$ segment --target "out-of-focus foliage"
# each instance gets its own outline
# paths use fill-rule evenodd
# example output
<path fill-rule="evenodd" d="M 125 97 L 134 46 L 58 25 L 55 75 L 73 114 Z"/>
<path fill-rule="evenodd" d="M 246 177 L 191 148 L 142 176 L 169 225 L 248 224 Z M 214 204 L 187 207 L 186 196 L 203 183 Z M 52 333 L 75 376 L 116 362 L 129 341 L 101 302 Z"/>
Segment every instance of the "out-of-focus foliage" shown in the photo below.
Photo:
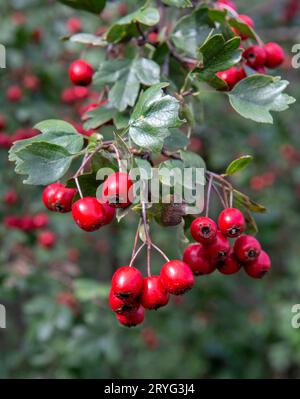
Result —
<path fill-rule="evenodd" d="M 1 217 L 0 232 L 0 302 L 7 308 L 7 329 L 0 331 L 0 346 L 1 350 L 0 377 L 85 378 L 123 377 L 224 378 L 300 377 L 300 333 L 291 327 L 291 306 L 300 301 L 299 239 L 300 160 L 299 103 L 284 113 L 274 117 L 274 125 L 260 125 L 240 117 L 218 95 L 205 93 L 198 113 L 199 127 L 193 133 L 192 146 L 206 161 L 210 168 L 222 173 L 233 159 L 242 154 L 251 154 L 255 159 L 244 171 L 231 177 L 237 186 L 268 207 L 268 213 L 257 216 L 260 240 L 273 260 L 273 271 L 262 281 L 251 280 L 242 273 L 232 277 L 218 274 L 198 278 L 195 289 L 182 299 L 176 299 L 168 308 L 149 314 L 143 326 L 135 329 L 122 329 L 106 306 L 109 280 L 114 270 L 129 261 L 136 222 L 135 216 L 91 235 L 80 232 L 67 216 L 47 214 L 50 220 L 47 229 L 56 233 L 57 241 L 53 249 L 45 249 L 38 244 L 39 229 L 27 231 L 7 228 L 7 216 L 28 216 L 43 212 L 40 189 L 22 185 L 20 178 L 14 175 L 13 168 L 7 159 L 7 149 L 0 149 L 0 213 Z M 7 69 L 0 71 L 0 114 L 6 118 L 5 132 L 12 135 L 18 129 L 28 129 L 41 120 L 58 116 L 80 123 L 74 108 L 61 102 L 61 92 L 69 87 L 67 71 L 70 62 L 75 59 L 83 48 L 79 43 L 59 42 L 58 38 L 69 34 L 67 21 L 75 15 L 80 18 L 84 31 L 92 33 L 104 27 L 122 11 L 119 2 L 109 1 L 100 21 L 96 16 L 74 11 L 54 1 L 22 0 L 2 0 L 1 5 L 0 43 L 7 45 Z M 286 7 L 290 1 L 238 1 L 241 11 L 253 16 L 262 37 L 280 42 L 290 56 L 300 17 L 288 18 Z M 24 89 L 23 99 L 17 103 L 7 102 L 5 92 L 9 86 L 17 84 L 23 87 L 26 74 L 39 77 L 38 90 Z M 176 228 L 163 229 L 154 225 L 153 237 L 172 258 L 179 255 L 172 238 L 178 233 Z M 289 92 L 299 100 L 300 71 L 292 68 L 287 60 L 281 75 L 291 81 Z M 12 188 L 17 192 L 18 200 L 11 206 L 3 198 Z M 92 63 L 99 59 L 102 49 L 87 49 L 87 56 Z M 129 13 L 141 2 L 126 1 Z M 161 259 L 155 258 L 154 270 L 159 270 Z"/>

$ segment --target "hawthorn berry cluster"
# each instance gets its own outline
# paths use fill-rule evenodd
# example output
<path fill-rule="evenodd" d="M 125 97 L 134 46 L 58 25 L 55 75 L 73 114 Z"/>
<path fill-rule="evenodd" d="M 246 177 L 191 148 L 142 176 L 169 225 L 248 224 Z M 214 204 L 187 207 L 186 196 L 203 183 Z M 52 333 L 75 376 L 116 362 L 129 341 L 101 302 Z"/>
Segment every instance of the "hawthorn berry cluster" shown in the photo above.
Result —
<path fill-rule="evenodd" d="M 39 133 L 37 130 L 31 128 L 21 129 L 17 129 L 13 134 L 9 134 L 3 131 L 5 128 L 5 119 L 0 114 L 0 148 L 7 149 L 8 149 L 12 146 L 14 142 L 34 137 L 35 136 Z"/>
<path fill-rule="evenodd" d="M 226 208 L 220 214 L 218 220 L 218 224 L 209 217 L 198 217 L 192 223 L 190 229 L 191 235 L 198 244 L 192 244 L 187 247 L 183 255 L 183 261 L 189 265 L 195 275 L 204 275 L 212 273 L 217 269 L 223 274 L 229 275 L 237 273 L 243 266 L 247 274 L 254 278 L 262 278 L 269 270 L 271 266 L 271 262 L 269 256 L 261 249 L 261 245 L 256 238 L 250 235 L 242 235 L 245 229 L 246 224 L 242 212 L 235 208 Z M 235 239 L 232 249 L 230 239 Z"/>
<path fill-rule="evenodd" d="M 235 35 L 240 37 L 243 42 L 240 47 L 243 49 L 242 60 L 240 65 L 231 67 L 227 70 L 217 73 L 218 77 L 225 81 L 227 84 L 230 91 L 236 84 L 247 76 L 245 68 L 246 66 L 257 73 L 266 74 L 266 68 L 273 69 L 277 68 L 285 61 L 285 53 L 282 47 L 278 43 L 272 42 L 265 44 L 258 38 L 259 45 L 248 45 L 249 38 L 246 34 L 242 33 L 236 28 L 232 28 Z M 256 26 L 252 18 L 247 15 L 239 14 L 237 12 L 237 7 L 233 1 L 221 0 L 217 2 L 217 8 L 225 8 L 237 18 L 241 22 L 247 25 L 252 29 Z"/>

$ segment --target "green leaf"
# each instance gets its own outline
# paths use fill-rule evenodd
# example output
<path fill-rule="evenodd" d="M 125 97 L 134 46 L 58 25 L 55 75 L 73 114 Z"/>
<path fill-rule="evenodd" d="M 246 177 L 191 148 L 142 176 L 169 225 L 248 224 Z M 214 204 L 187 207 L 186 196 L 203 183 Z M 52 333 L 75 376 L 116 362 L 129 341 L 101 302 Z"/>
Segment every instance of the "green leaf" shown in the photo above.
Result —
<path fill-rule="evenodd" d="M 49 133 L 63 133 L 61 132 L 68 133 L 77 133 L 77 131 L 74 127 L 74 126 L 69 123 L 62 120 L 61 120 L 49 119 L 51 120 L 47 120 L 40 122 L 33 127 L 38 130 L 42 133 L 44 134 Z"/>
<path fill-rule="evenodd" d="M 215 26 L 209 15 L 209 11 L 207 7 L 203 7 L 194 11 L 188 15 L 183 17 L 179 20 L 175 26 L 171 37 L 172 41 L 177 49 L 184 54 L 196 58 L 198 49 L 207 39 L 213 32 Z"/>
<path fill-rule="evenodd" d="M 111 102 L 105 103 L 107 104 L 102 105 L 87 113 L 86 116 L 88 119 L 84 124 L 84 129 L 88 130 L 91 129 L 96 129 L 105 124 L 111 120 L 116 116 L 118 112 L 117 109 L 113 108 L 110 103 Z"/>
<path fill-rule="evenodd" d="M 110 83 L 114 83 L 109 94 L 109 101 L 110 107 L 114 107 L 123 112 L 128 106 L 134 106 L 136 100 L 140 89 L 141 84 L 148 86 L 158 83 L 160 79 L 160 66 L 153 61 L 145 58 L 135 58 L 131 59 L 119 60 L 112 60 L 104 62 L 94 76 L 94 84 L 102 86 Z"/>
<path fill-rule="evenodd" d="M 44 142 L 34 142 L 19 150 L 16 154 L 19 160 L 16 167 L 16 172 L 28 176 L 28 178 L 23 183 L 35 185 L 47 185 L 60 179 L 68 170 L 72 161 L 76 155 L 72 154 L 62 146 L 57 145 Z"/>
<path fill-rule="evenodd" d="M 195 70 L 196 73 L 199 79 L 208 82 L 212 81 L 212 84 L 215 88 L 215 83 L 217 78 L 216 73 L 217 72 L 226 70 L 238 63 L 241 59 L 242 50 L 239 49 L 240 43 L 240 38 L 235 37 L 227 41 L 226 42 L 224 38 L 220 33 L 211 37 L 200 47 L 199 51 L 199 55 L 202 62 L 202 67 Z"/>
<path fill-rule="evenodd" d="M 133 162 L 133 157 L 131 152 L 128 146 L 121 136 L 118 133 L 114 132 L 115 139 L 114 143 L 118 151 L 120 157 L 121 163 L 121 165 L 123 165 L 124 170 L 120 170 L 123 172 L 126 172 L 132 168 Z M 121 161 L 126 161 L 124 165 L 124 162 Z"/>
<path fill-rule="evenodd" d="M 251 212 L 260 213 L 265 213 L 267 209 L 264 206 L 253 201 L 245 194 L 237 190 L 233 190 L 234 196 L 234 201 L 239 205 L 245 208 Z"/>
<path fill-rule="evenodd" d="M 104 0 L 57 0 L 60 2 L 70 7 L 90 12 L 95 14 L 99 14 L 103 9 L 105 7 L 106 1 Z"/>
<path fill-rule="evenodd" d="M 127 15 L 119 20 L 114 24 L 109 29 L 106 36 L 108 41 L 113 43 L 117 43 L 126 39 L 136 36 L 140 35 L 140 33 L 136 26 L 136 23 L 142 24 L 141 29 L 144 26 L 148 27 L 156 25 L 159 21 L 160 17 L 159 12 L 156 8 L 144 6 L 132 13 Z"/>
<path fill-rule="evenodd" d="M 191 1 L 189 0 L 162 0 L 163 3 L 170 6 L 174 6 L 180 8 L 192 7 L 193 5 Z"/>
<path fill-rule="evenodd" d="M 228 95 L 232 106 L 239 114 L 248 119 L 263 123 L 273 123 L 273 118 L 270 111 L 275 111 L 279 112 L 288 109 L 290 104 L 294 103 L 295 99 L 283 93 L 283 92 L 290 83 L 277 77 L 273 77 L 264 75 L 253 75 L 241 81 L 240 81 Z"/>
<path fill-rule="evenodd" d="M 97 36 L 92 34 L 86 33 L 79 33 L 74 35 L 69 38 L 70 41 L 76 43 L 88 45 L 103 47 L 107 45 L 107 43 L 101 36 Z"/>
<path fill-rule="evenodd" d="M 254 30 L 247 24 L 241 20 L 234 18 L 230 18 L 229 21 L 228 20 L 230 26 L 235 28 L 239 33 L 244 35 L 250 38 L 250 39 L 257 40 L 257 36 Z"/>
<path fill-rule="evenodd" d="M 84 173 L 78 177 L 78 179 L 81 190 L 84 197 L 95 197 L 96 195 L 96 187 L 97 189 L 96 183 L 97 185 L 96 178 L 96 174 L 94 173 Z M 69 188 L 75 188 L 77 187 L 74 179 L 72 179 L 67 182 L 66 186 Z M 79 200 L 79 193 L 78 195 L 77 194 Z M 77 199 L 76 197 L 75 200 Z"/>
<path fill-rule="evenodd" d="M 161 88 L 166 86 L 165 82 L 151 87 L 142 93 L 132 113 L 129 123 L 129 137 L 140 147 L 158 151 L 162 148 L 164 140 L 170 133 L 169 129 L 175 127 L 179 126 L 181 122 L 178 115 L 180 105 L 177 99 L 169 95 L 165 95 Z"/>
<path fill-rule="evenodd" d="M 188 145 L 189 141 L 188 137 L 179 130 L 180 129 L 174 128 L 176 129 L 170 129 L 170 134 L 165 140 L 164 144 L 164 148 L 165 148 L 170 151 L 173 151 L 184 148 Z"/>
<path fill-rule="evenodd" d="M 105 284 L 101 284 L 95 281 L 96 280 L 88 279 L 81 278 L 79 279 L 74 280 L 74 293 L 76 298 L 80 301 L 89 301 L 97 299 L 103 299 L 108 297 L 109 291 L 109 286 Z"/>
<path fill-rule="evenodd" d="M 247 166 L 253 161 L 253 157 L 249 155 L 244 155 L 246 156 L 241 156 L 241 157 L 231 162 L 227 168 L 225 173 L 227 174 L 225 175 L 231 175 L 243 169 Z"/>

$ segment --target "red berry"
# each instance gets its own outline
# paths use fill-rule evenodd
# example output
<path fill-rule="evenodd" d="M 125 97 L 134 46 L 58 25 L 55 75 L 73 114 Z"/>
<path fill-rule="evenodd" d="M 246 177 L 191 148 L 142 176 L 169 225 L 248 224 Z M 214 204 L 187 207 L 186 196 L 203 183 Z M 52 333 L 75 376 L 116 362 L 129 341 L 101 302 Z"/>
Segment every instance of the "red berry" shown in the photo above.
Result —
<path fill-rule="evenodd" d="M 72 203 L 73 199 L 77 192 L 77 190 L 72 188 L 66 188 L 63 184 L 59 183 L 54 183 L 49 185 L 44 189 L 42 197 L 44 205 L 51 211 L 54 211 L 62 213 L 66 213 L 71 211 Z"/>
<path fill-rule="evenodd" d="M 48 216 L 44 213 L 38 213 L 32 217 L 32 223 L 34 228 L 37 229 L 43 228 L 47 226 L 49 222 L 49 220 Z"/>
<path fill-rule="evenodd" d="M 94 197 L 85 197 L 78 200 L 73 204 L 72 209 L 72 215 L 75 222 L 80 228 L 86 231 L 91 232 L 98 230 L 101 226 L 105 225 L 106 221 L 106 217 L 103 205 Z"/>
<path fill-rule="evenodd" d="M 42 199 L 44 204 L 48 210 L 53 211 L 55 211 L 55 204 L 54 197 L 56 193 L 59 189 L 64 188 L 64 185 L 60 183 L 55 183 L 48 185 L 44 190 L 42 195 Z"/>
<path fill-rule="evenodd" d="M 254 261 L 248 262 L 244 267 L 245 270 L 248 275 L 254 278 L 261 278 L 270 270 L 271 266 L 271 261 L 269 257 L 266 252 L 262 250 L 259 255 L 257 259 Z"/>
<path fill-rule="evenodd" d="M 23 80 L 23 84 L 25 88 L 32 91 L 36 91 L 39 87 L 40 83 L 40 81 L 38 77 L 34 75 L 25 75 L 24 79 Z"/>
<path fill-rule="evenodd" d="M 102 205 L 104 209 L 105 217 L 105 225 L 109 224 L 114 220 L 115 214 L 115 208 L 111 206 L 108 202 L 105 202 L 100 199 L 99 201 Z"/>
<path fill-rule="evenodd" d="M 75 85 L 82 86 L 89 86 L 92 81 L 92 79 L 94 71 L 91 65 L 85 61 L 83 60 L 75 60 L 71 65 L 69 69 L 69 75 L 70 79 Z"/>
<path fill-rule="evenodd" d="M 140 305 L 138 309 L 135 311 L 130 312 L 125 314 L 120 314 L 116 313 L 116 316 L 119 322 L 123 325 L 129 327 L 135 326 L 142 323 L 144 320 L 145 312 L 144 308 Z"/>
<path fill-rule="evenodd" d="M 200 242 L 205 244 L 210 243 L 215 239 L 217 232 L 217 226 L 215 222 L 211 219 L 207 217 L 197 217 L 192 223 L 190 229 L 191 234 L 195 241 Z"/>
<path fill-rule="evenodd" d="M 218 77 L 227 83 L 229 89 L 232 89 L 238 82 L 246 77 L 246 74 L 243 68 L 239 68 L 235 66 L 227 70 L 216 73 Z"/>
<path fill-rule="evenodd" d="M 261 47 L 256 45 L 253 45 L 249 47 L 243 52 L 243 57 L 246 61 L 246 64 L 254 69 L 260 68 L 261 67 L 265 64 L 266 60 L 266 53 L 265 49 Z"/>
<path fill-rule="evenodd" d="M 118 298 L 125 299 L 132 299 L 137 297 L 140 293 L 143 286 L 143 277 L 140 271 L 133 267 L 125 266 L 118 269 L 114 274 L 112 278 L 112 289 L 114 293 Z"/>
<path fill-rule="evenodd" d="M 219 261 L 217 264 L 218 271 L 222 273 L 222 274 L 229 275 L 236 273 L 239 271 L 242 265 L 241 264 L 236 258 L 233 252 L 234 251 L 231 251 L 225 260 Z"/>
<path fill-rule="evenodd" d="M 126 208 L 132 203 L 133 199 L 133 182 L 128 174 L 122 172 L 118 172 L 111 175 L 105 180 L 103 184 L 102 195 L 103 200 L 107 202 L 112 206 L 118 208 Z"/>
<path fill-rule="evenodd" d="M 12 85 L 14 86 L 11 86 L 7 89 L 6 94 L 7 99 L 11 102 L 15 102 L 14 103 L 19 101 L 22 99 L 23 93 L 20 87 L 16 85 Z"/>
<path fill-rule="evenodd" d="M 221 8 L 225 6 L 223 5 L 228 6 L 224 8 L 228 9 L 226 8 L 229 7 L 236 12 L 237 8 L 234 2 L 230 0 L 218 0 L 216 4 L 218 8 Z"/>
<path fill-rule="evenodd" d="M 158 38 L 158 33 L 156 32 L 150 32 L 147 37 L 148 41 L 151 43 L 157 43 L 159 41 Z"/>
<path fill-rule="evenodd" d="M 164 264 L 161 270 L 160 275 L 163 284 L 166 289 L 170 294 L 177 295 L 181 295 L 188 291 L 193 287 L 194 283 L 194 277 L 192 272 L 189 266 L 185 263 L 179 260 L 173 260 Z"/>
<path fill-rule="evenodd" d="M 264 46 L 264 48 L 266 55 L 266 60 L 265 65 L 269 68 L 276 68 L 278 67 L 284 62 L 285 58 L 285 53 L 282 47 L 276 43 L 272 42 L 270 42 Z"/>
<path fill-rule="evenodd" d="M 226 258 L 230 251 L 230 243 L 226 237 L 219 231 L 218 230 L 215 240 L 211 243 L 206 245 L 206 253 L 208 257 L 209 257 L 211 261 L 218 261 L 223 260 Z"/>
<path fill-rule="evenodd" d="M 141 290 L 140 298 L 142 306 L 147 309 L 157 309 L 164 306 L 168 303 L 169 299 L 169 295 L 162 283 L 160 276 L 152 276 L 144 278 L 142 292 Z"/>
<path fill-rule="evenodd" d="M 52 248 L 55 244 L 56 240 L 56 234 L 51 231 L 42 231 L 38 236 L 38 242 L 40 245 L 41 246 L 48 249 Z"/>
<path fill-rule="evenodd" d="M 138 310 L 139 305 L 139 301 L 135 298 L 131 301 L 121 299 L 117 297 L 114 293 L 112 289 L 111 288 L 109 295 L 109 303 L 112 310 L 116 313 L 123 314 Z"/>
<path fill-rule="evenodd" d="M 212 273 L 216 269 L 216 265 L 211 262 L 207 256 L 205 247 L 201 244 L 191 244 L 185 249 L 183 256 L 183 260 L 191 269 L 194 275 L 203 275 Z"/>
<path fill-rule="evenodd" d="M 73 34 L 77 33 L 81 31 L 82 31 L 82 25 L 80 19 L 79 19 L 75 17 L 72 17 L 67 20 L 67 27 L 70 33 Z"/>
<path fill-rule="evenodd" d="M 219 216 L 218 222 L 219 228 L 223 235 L 227 236 L 232 238 L 240 236 L 244 231 L 245 227 L 245 221 L 242 212 L 235 208 L 227 208 L 222 211 Z"/>
<path fill-rule="evenodd" d="M 128 10 L 128 7 L 126 3 L 120 3 L 117 8 L 119 15 L 123 16 L 127 14 Z"/>
<path fill-rule="evenodd" d="M 16 203 L 18 199 L 18 194 L 15 190 L 11 190 L 7 192 L 6 192 L 4 196 L 4 202 L 8 205 L 12 205 Z"/>
<path fill-rule="evenodd" d="M 238 260 L 242 262 L 247 262 L 255 260 L 259 255 L 261 251 L 261 246 L 259 242 L 252 236 L 248 235 L 245 235 L 238 238 L 237 239 L 234 244 L 234 253 Z"/>

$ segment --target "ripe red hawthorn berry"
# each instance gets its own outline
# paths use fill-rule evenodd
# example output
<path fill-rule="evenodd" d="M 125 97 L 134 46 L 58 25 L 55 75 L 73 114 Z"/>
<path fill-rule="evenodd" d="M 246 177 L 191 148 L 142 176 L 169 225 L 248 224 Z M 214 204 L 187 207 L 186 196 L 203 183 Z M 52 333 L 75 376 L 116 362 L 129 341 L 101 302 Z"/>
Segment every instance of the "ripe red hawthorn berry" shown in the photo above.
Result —
<path fill-rule="evenodd" d="M 245 71 L 242 67 L 238 67 L 234 66 L 235 67 L 232 67 L 227 70 L 216 73 L 218 77 L 227 83 L 229 89 L 233 89 L 234 86 L 240 81 L 246 77 L 246 75 Z"/>
<path fill-rule="evenodd" d="M 12 205 L 16 203 L 18 199 L 18 193 L 14 190 L 9 190 L 9 191 L 5 193 L 4 198 L 4 202 L 8 205 Z"/>
<path fill-rule="evenodd" d="M 71 65 L 69 69 L 69 77 L 73 84 L 80 86 L 89 86 L 92 81 L 92 79 L 94 71 L 91 65 L 90 64 L 83 60 L 75 60 Z"/>
<path fill-rule="evenodd" d="M 236 273 L 240 270 L 242 265 L 241 262 L 238 261 L 233 252 L 234 251 L 231 251 L 226 258 L 227 259 L 217 262 L 217 267 L 220 273 L 227 275 L 235 274 Z"/>
<path fill-rule="evenodd" d="M 22 90 L 19 86 L 15 85 L 13 85 L 8 88 L 6 92 L 6 96 L 9 101 L 14 103 L 19 102 L 22 98 L 23 94 Z"/>
<path fill-rule="evenodd" d="M 147 37 L 148 41 L 151 43 L 158 43 L 159 39 L 158 41 L 158 33 L 156 32 L 150 32 Z"/>
<path fill-rule="evenodd" d="M 71 188 L 66 188 L 63 184 L 59 183 L 54 183 L 49 185 L 44 189 L 42 197 L 44 205 L 51 211 L 54 211 L 62 213 L 66 213 L 71 211 L 72 206 L 72 202 L 78 190 Z"/>
<path fill-rule="evenodd" d="M 217 232 L 217 226 L 215 222 L 211 219 L 207 217 L 197 217 L 192 223 L 190 227 L 190 231 L 192 236 L 195 240 L 196 241 L 201 243 L 206 244 L 213 242 L 216 236 Z"/>
<path fill-rule="evenodd" d="M 72 34 L 78 33 L 78 32 L 82 31 L 82 25 L 80 19 L 75 17 L 72 17 L 67 20 L 67 27 L 68 31 Z"/>
<path fill-rule="evenodd" d="M 188 291 L 193 287 L 194 283 L 194 278 L 193 273 L 191 269 L 187 264 L 182 261 L 178 260 L 173 260 L 164 264 L 161 270 L 160 275 L 163 284 L 165 288 L 170 294 L 177 295 L 181 295 Z"/>
<path fill-rule="evenodd" d="M 25 75 L 23 80 L 23 84 L 25 88 L 29 90 L 34 91 L 38 90 L 38 89 L 40 85 L 40 81 L 38 77 L 34 75 Z"/>
<path fill-rule="evenodd" d="M 128 174 L 123 172 L 117 172 L 107 177 L 103 184 L 102 195 L 103 200 L 108 203 L 112 206 L 116 208 L 126 208 L 132 203 L 133 199 L 133 182 Z"/>
<path fill-rule="evenodd" d="M 245 220 L 243 215 L 242 212 L 235 208 L 227 208 L 222 211 L 219 216 L 218 223 L 219 228 L 223 235 L 228 236 L 226 237 L 234 238 L 239 236 L 244 232 L 245 228 Z"/>
<path fill-rule="evenodd" d="M 266 52 L 264 48 L 256 45 L 253 45 L 249 47 L 243 52 L 243 57 L 245 60 L 247 65 L 254 69 L 260 68 L 263 67 L 266 61 Z"/>
<path fill-rule="evenodd" d="M 32 223 L 34 228 L 37 229 L 43 228 L 47 226 L 49 222 L 49 220 L 48 216 L 44 213 L 38 213 L 32 217 Z"/>
<path fill-rule="evenodd" d="M 136 298 L 140 293 L 143 286 L 143 277 L 140 271 L 134 267 L 129 266 L 125 266 L 118 269 L 114 274 L 112 278 L 112 285 L 111 287 L 114 293 L 114 295 L 121 299 L 126 300 L 130 300 Z"/>
<path fill-rule="evenodd" d="M 265 63 L 266 67 L 271 68 L 276 68 L 278 67 L 284 62 L 285 58 L 285 53 L 282 47 L 276 43 L 272 42 L 265 44 L 264 48 L 266 55 L 266 59 Z"/>
<path fill-rule="evenodd" d="M 261 246 L 259 242 L 253 236 L 247 235 L 243 235 L 245 236 L 241 236 L 235 241 L 234 246 L 234 253 L 238 260 L 242 262 L 248 262 L 257 259 L 261 251 Z"/>
<path fill-rule="evenodd" d="M 144 320 L 145 315 L 145 311 L 142 305 L 140 305 L 138 309 L 134 311 L 124 314 L 120 314 L 116 313 L 116 316 L 120 324 L 121 324 L 127 327 L 132 327 L 141 324 Z"/>
<path fill-rule="evenodd" d="M 40 233 L 39 233 L 38 237 L 38 241 L 39 245 L 47 249 L 53 248 L 56 242 L 56 236 L 54 232 L 50 231 L 47 230 Z"/>
<path fill-rule="evenodd" d="M 98 230 L 102 226 L 106 224 L 106 219 L 107 217 L 103 206 L 96 198 L 92 197 L 85 197 L 76 201 L 72 206 L 72 215 L 75 222 L 80 228 L 86 231 L 91 232 Z"/>
<path fill-rule="evenodd" d="M 138 309 L 140 304 L 139 303 L 137 299 L 137 297 L 130 301 L 121 299 L 117 297 L 114 293 L 112 289 L 111 288 L 109 295 L 109 303 L 112 310 L 116 313 L 121 314 L 125 314 L 130 312 L 135 311 Z"/>
<path fill-rule="evenodd" d="M 124 16 L 126 15 L 128 11 L 128 7 L 127 4 L 122 2 L 123 3 L 118 4 L 118 5 L 117 9 L 120 16 Z"/>
<path fill-rule="evenodd" d="M 244 265 L 244 268 L 247 274 L 252 277 L 257 279 L 262 277 L 270 270 L 271 266 L 271 261 L 269 257 L 266 252 L 262 250 L 259 255 L 257 259 L 248 263 Z"/>
<path fill-rule="evenodd" d="M 190 244 L 185 250 L 183 256 L 183 260 L 191 269 L 194 275 L 204 275 L 212 273 L 216 269 L 216 265 L 210 261 L 206 254 L 206 250 L 203 244 Z"/>
<path fill-rule="evenodd" d="M 107 225 L 111 223 L 114 219 L 115 215 L 115 208 L 111 206 L 108 202 L 104 202 L 104 201 L 100 199 L 99 201 L 102 205 L 104 209 L 105 217 L 105 223 L 103 224 Z"/>
<path fill-rule="evenodd" d="M 211 243 L 206 245 L 205 247 L 207 256 L 209 257 L 212 262 L 224 260 L 226 258 L 230 251 L 230 243 L 226 237 L 219 231 L 218 231 L 214 241 Z"/>
<path fill-rule="evenodd" d="M 142 290 L 140 296 L 140 300 L 143 307 L 147 309 L 157 309 L 164 306 L 168 304 L 169 298 L 169 294 L 166 290 L 161 280 L 160 276 L 152 276 L 144 278 Z"/>

